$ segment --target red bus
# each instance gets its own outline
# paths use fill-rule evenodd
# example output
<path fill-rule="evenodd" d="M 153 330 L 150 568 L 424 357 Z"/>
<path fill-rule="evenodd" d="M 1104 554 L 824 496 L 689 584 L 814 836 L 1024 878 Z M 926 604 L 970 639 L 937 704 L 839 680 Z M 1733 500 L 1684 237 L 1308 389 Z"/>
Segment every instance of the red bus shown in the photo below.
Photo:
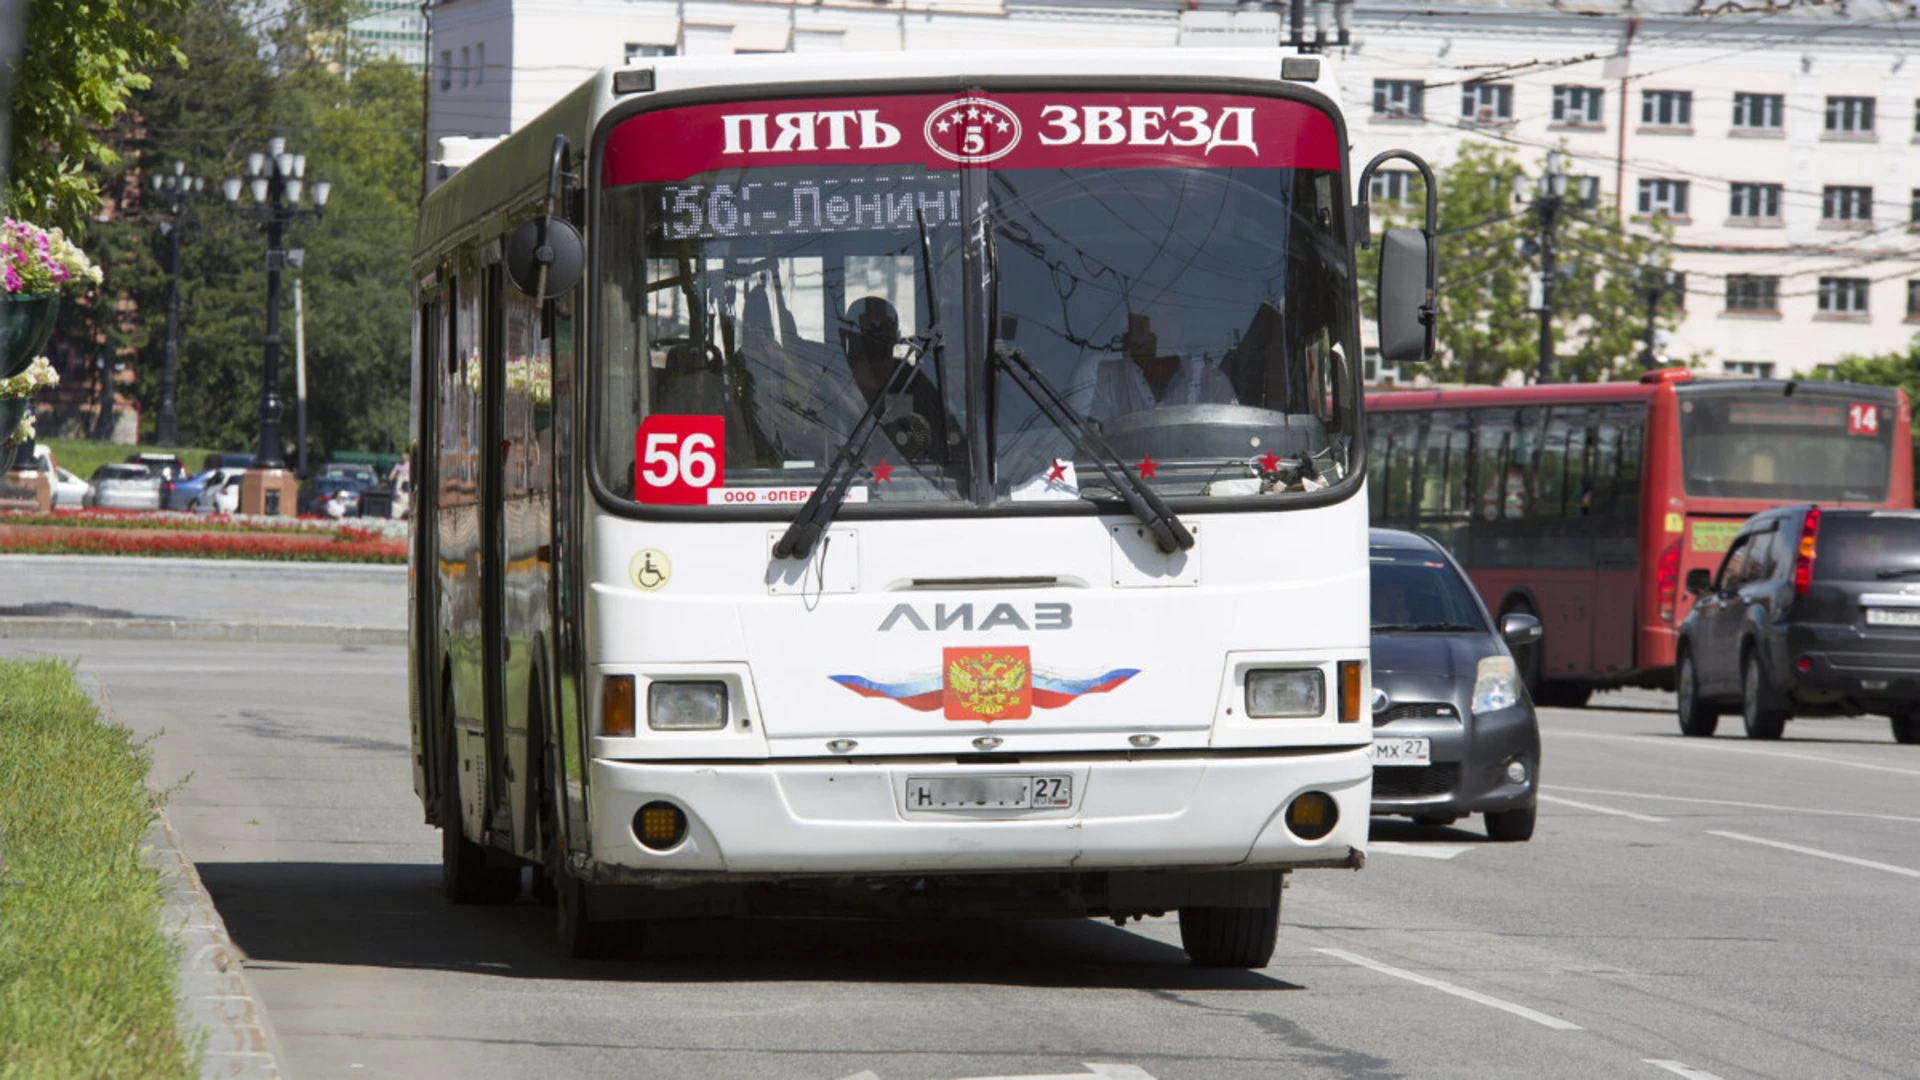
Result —
<path fill-rule="evenodd" d="M 1793 502 L 1897 508 L 1913 506 L 1909 403 L 1899 390 L 1845 383 L 1790 380 L 1695 380 L 1683 368 L 1650 372 L 1636 382 L 1373 392 L 1366 396 L 1370 511 L 1373 525 L 1415 530 L 1433 536 L 1457 555 L 1493 611 L 1534 613 L 1546 629 L 1541 643 L 1519 658 L 1537 702 L 1580 706 L 1595 689 L 1631 685 L 1671 688 L 1676 626 L 1692 601 L 1680 584 L 1692 567 L 1715 567 L 1742 521 L 1763 508 Z"/>

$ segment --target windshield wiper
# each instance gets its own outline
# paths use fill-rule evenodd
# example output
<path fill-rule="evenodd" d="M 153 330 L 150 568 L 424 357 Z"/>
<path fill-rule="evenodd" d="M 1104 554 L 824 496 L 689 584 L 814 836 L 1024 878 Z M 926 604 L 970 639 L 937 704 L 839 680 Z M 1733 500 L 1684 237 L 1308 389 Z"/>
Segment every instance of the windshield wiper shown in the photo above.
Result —
<path fill-rule="evenodd" d="M 1468 624 L 1452 622 L 1426 622 L 1405 624 L 1376 624 L 1371 627 L 1372 632 L 1407 632 L 1412 633 L 1435 632 L 1484 632 L 1485 628 Z"/>
<path fill-rule="evenodd" d="M 1169 554 L 1193 548 L 1195 538 L 1156 491 L 1140 482 L 1096 429 L 1079 417 L 1019 349 L 996 344 L 993 351 L 996 364 L 1010 376 L 1052 423 L 1068 437 L 1078 456 L 1092 460 L 1133 514 L 1153 533 L 1161 550 Z"/>
<path fill-rule="evenodd" d="M 1153 534 L 1160 549 L 1168 555 L 1193 548 L 1196 540 L 1158 493 L 1135 478 L 1101 433 L 1082 419 L 1018 348 L 1008 348 L 996 339 L 991 350 L 995 366 L 1011 375 L 1015 383 L 1071 442 L 1078 456 L 1091 459 L 1130 510 Z M 997 311 L 999 282 L 997 242 L 989 221 L 983 227 L 988 286 Z M 997 318 L 989 320 L 989 334 L 997 331 Z"/>
<path fill-rule="evenodd" d="M 1883 579 L 1920 575 L 1920 568 L 1911 568 L 1890 568 L 1882 569 L 1877 572 L 1877 577 Z"/>
<path fill-rule="evenodd" d="M 871 401 L 820 482 L 773 548 L 773 557 L 807 559 L 820 536 L 826 531 L 841 505 L 854 474 L 854 465 L 863 458 L 880 426 L 880 419 L 893 395 L 903 392 L 921 358 L 931 352 L 935 359 L 936 379 L 940 378 L 940 360 L 943 349 L 943 334 L 939 327 L 929 244 L 923 209 L 917 213 L 928 300 L 928 321 L 926 331 L 911 340 L 909 356 L 897 359 L 884 387 Z M 946 441 L 944 393 L 942 389 L 939 439 Z"/>

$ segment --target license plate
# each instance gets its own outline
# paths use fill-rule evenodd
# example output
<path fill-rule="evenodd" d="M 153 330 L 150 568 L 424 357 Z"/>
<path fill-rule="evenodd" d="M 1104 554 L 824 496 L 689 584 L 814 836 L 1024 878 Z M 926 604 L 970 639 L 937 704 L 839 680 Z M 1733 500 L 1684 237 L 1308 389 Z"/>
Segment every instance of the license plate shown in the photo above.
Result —
<path fill-rule="evenodd" d="M 1866 608 L 1865 613 L 1865 622 L 1870 625 L 1907 626 L 1920 626 L 1920 609 L 1878 608 Z"/>
<path fill-rule="evenodd" d="M 1426 738 L 1392 738 L 1373 740 L 1370 757 L 1375 766 L 1412 765 L 1430 765 L 1430 741 Z"/>
<path fill-rule="evenodd" d="M 1002 776 L 908 778 L 905 804 L 908 810 L 994 810 L 1046 808 L 1062 808 L 1071 806 L 1071 779 L 1067 776 Z"/>

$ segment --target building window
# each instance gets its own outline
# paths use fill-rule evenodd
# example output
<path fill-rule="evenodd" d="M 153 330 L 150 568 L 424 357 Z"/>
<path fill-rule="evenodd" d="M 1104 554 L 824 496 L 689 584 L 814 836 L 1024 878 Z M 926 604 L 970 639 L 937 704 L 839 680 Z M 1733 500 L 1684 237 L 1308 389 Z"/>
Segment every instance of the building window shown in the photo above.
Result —
<path fill-rule="evenodd" d="M 1872 217 L 1872 188 L 1852 186 L 1827 186 L 1823 188 L 1822 219 L 1826 222 L 1870 222 Z"/>
<path fill-rule="evenodd" d="M 1481 123 L 1509 122 L 1512 118 L 1513 87 L 1509 84 L 1491 83 L 1468 83 L 1463 86 L 1462 117 L 1467 121 Z"/>
<path fill-rule="evenodd" d="M 1910 227 L 1920 228 L 1920 188 L 1913 188 L 1911 194 Z"/>
<path fill-rule="evenodd" d="M 1424 98 L 1424 82 L 1408 80 L 1374 80 L 1373 85 L 1373 113 L 1376 117 L 1391 118 L 1419 118 L 1423 116 Z"/>
<path fill-rule="evenodd" d="M 1381 170 L 1374 173 L 1370 181 L 1369 198 L 1371 203 L 1397 206 L 1411 205 L 1416 190 L 1415 173 L 1409 170 Z"/>
<path fill-rule="evenodd" d="M 441 50 L 440 55 L 440 73 L 439 86 L 442 91 L 451 89 L 452 83 L 453 55 L 451 50 Z"/>
<path fill-rule="evenodd" d="M 475 45 L 475 67 L 474 84 L 479 85 L 484 83 L 485 73 L 485 62 L 484 43 Z"/>
<path fill-rule="evenodd" d="M 459 75 L 460 85 L 464 88 L 470 85 L 471 69 L 471 48 L 463 45 L 460 50 L 460 60 Z"/>
<path fill-rule="evenodd" d="M 1598 126 L 1602 124 L 1604 91 L 1599 88 L 1568 85 L 1554 86 L 1553 95 L 1552 118 L 1555 123 L 1573 126 Z"/>
<path fill-rule="evenodd" d="M 1863 315 L 1868 312 L 1869 280 L 1864 278 L 1847 278 L 1821 277 L 1818 286 L 1818 312 L 1829 314 Z"/>
<path fill-rule="evenodd" d="M 1910 279 L 1907 283 L 1907 310 L 1906 317 L 1909 321 L 1920 320 L 1920 280 Z"/>
<path fill-rule="evenodd" d="M 1661 179 L 1642 179 L 1639 183 L 1638 212 L 1643 215 L 1665 214 L 1679 219 L 1688 215 L 1688 181 Z"/>
<path fill-rule="evenodd" d="M 1783 129 L 1784 97 L 1776 94 L 1736 93 L 1734 97 L 1732 126 L 1737 129 L 1772 131 Z"/>
<path fill-rule="evenodd" d="M 625 64 L 630 66 L 640 59 L 654 57 L 672 56 L 676 54 L 674 46 L 653 44 L 627 43 L 624 50 Z"/>
<path fill-rule="evenodd" d="M 1643 102 L 1641 122 L 1644 126 L 1683 128 L 1691 127 L 1691 91 L 1650 90 L 1643 92 Z"/>
<path fill-rule="evenodd" d="M 1723 362 L 1723 374 L 1765 379 L 1773 377 L 1775 366 L 1774 362 L 1740 361 L 1727 360 Z"/>
<path fill-rule="evenodd" d="M 1875 99 L 1868 97 L 1827 97 L 1825 111 L 1825 131 L 1830 134 L 1851 135 L 1871 135 L 1874 130 Z"/>
<path fill-rule="evenodd" d="M 1782 184 L 1734 183 L 1731 187 L 1730 216 L 1737 219 L 1758 220 L 1778 220 L 1781 215 Z"/>
<path fill-rule="evenodd" d="M 1777 313 L 1779 278 L 1775 276 L 1730 275 L 1727 279 L 1726 300 L 1726 310 L 1732 312 L 1754 312 Z"/>

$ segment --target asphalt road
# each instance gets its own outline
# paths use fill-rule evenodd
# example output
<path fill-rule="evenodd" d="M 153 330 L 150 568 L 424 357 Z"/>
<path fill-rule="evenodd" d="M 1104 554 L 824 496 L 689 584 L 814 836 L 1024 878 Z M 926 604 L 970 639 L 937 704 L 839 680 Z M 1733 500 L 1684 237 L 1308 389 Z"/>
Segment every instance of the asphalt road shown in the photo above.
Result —
<path fill-rule="evenodd" d="M 564 960 L 552 944 L 552 911 L 527 900 L 505 908 L 451 908 L 438 899 L 437 832 L 422 826 L 407 767 L 404 655 L 397 647 L 11 640 L 0 653 L 75 656 L 130 726 L 153 737 L 156 783 L 172 788 L 170 816 L 241 948 L 295 1077 L 777 1077 L 878 1080 L 1097 1075 L 1128 1080 L 1241 1077 L 1910 1077 L 1920 1073 L 1920 920 L 1920 749 L 1893 744 L 1884 720 L 1794 721 L 1783 743 L 1749 744 L 1733 719 L 1714 740 L 1683 740 L 1661 695 L 1606 694 L 1595 709 L 1543 712 L 1545 799 L 1536 839 L 1520 846 L 1487 843 L 1476 819 L 1445 829 L 1377 820 L 1368 869 L 1294 874 L 1273 965 L 1262 972 L 1206 973 L 1186 966 L 1172 921 L 928 925 L 717 921 L 669 925 L 651 953 L 599 964 Z"/>

